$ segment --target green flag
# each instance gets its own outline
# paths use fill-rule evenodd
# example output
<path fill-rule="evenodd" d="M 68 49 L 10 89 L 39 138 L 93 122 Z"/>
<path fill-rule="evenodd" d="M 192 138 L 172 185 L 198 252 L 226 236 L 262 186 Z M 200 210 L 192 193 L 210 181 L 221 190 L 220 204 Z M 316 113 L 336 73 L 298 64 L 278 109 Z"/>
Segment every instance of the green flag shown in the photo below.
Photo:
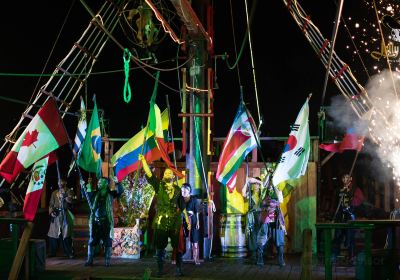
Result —
<path fill-rule="evenodd" d="M 97 178 L 101 178 L 101 167 L 102 163 L 101 156 L 102 143 L 101 134 L 96 101 L 94 96 L 93 100 L 94 102 L 94 107 L 91 118 L 90 122 L 87 128 L 86 134 L 80 155 L 78 159 L 78 164 L 80 167 L 88 172 L 96 173 Z"/>

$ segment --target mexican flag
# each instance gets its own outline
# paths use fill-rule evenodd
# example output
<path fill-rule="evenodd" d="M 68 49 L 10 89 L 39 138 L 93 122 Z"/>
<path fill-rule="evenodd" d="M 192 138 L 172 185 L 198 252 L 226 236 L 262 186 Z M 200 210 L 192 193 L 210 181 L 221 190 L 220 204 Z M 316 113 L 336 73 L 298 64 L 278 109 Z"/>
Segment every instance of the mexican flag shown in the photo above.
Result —
<path fill-rule="evenodd" d="M 47 169 L 49 158 L 47 155 L 46 157 L 40 160 L 35 163 L 32 169 L 32 173 L 31 178 L 29 183 L 24 201 L 23 211 L 24 217 L 27 220 L 32 222 L 35 216 L 41 195 Z"/>
<path fill-rule="evenodd" d="M 11 150 L 6 156 L 0 164 L 0 174 L 8 183 L 12 183 L 22 170 L 26 169 L 34 163 L 59 147 L 67 143 L 68 141 L 68 137 L 61 119 L 54 99 L 50 98 L 38 112 L 15 143 Z"/>

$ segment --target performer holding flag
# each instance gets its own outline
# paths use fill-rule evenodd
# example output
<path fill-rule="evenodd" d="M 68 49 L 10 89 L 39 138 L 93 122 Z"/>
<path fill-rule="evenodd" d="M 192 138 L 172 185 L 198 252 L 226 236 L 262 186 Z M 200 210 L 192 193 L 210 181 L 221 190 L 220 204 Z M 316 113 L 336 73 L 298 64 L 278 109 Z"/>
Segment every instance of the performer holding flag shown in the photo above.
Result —
<path fill-rule="evenodd" d="M 257 235 L 257 265 L 264 265 L 263 256 L 263 248 L 269 239 L 273 238 L 278 254 L 278 263 L 281 267 L 285 265 L 284 256 L 284 236 L 286 232 L 284 216 L 279 205 L 284 202 L 282 191 L 284 191 L 284 187 L 279 190 L 278 186 L 280 183 L 290 179 L 295 179 L 305 174 L 307 166 L 310 150 L 310 142 L 308 118 L 309 114 L 309 110 L 308 103 L 309 97 L 301 109 L 294 124 L 292 125 L 289 137 L 279 161 L 278 165 L 275 170 L 266 168 L 268 173 L 264 183 L 266 193 L 261 197 L 260 214 L 260 220 L 261 224 L 260 229 Z"/>

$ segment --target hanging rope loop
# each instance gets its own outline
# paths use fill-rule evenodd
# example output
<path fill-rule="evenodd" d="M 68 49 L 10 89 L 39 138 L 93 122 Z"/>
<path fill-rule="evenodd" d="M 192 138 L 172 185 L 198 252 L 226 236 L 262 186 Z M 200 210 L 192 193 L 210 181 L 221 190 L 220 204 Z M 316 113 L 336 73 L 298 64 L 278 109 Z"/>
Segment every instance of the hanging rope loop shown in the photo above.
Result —
<path fill-rule="evenodd" d="M 129 84 L 129 78 L 130 62 L 132 54 L 130 52 L 126 47 L 124 50 L 123 58 L 124 62 L 124 68 L 125 78 L 123 95 L 124 97 L 124 101 L 127 103 L 129 103 L 131 99 L 131 88 Z"/>

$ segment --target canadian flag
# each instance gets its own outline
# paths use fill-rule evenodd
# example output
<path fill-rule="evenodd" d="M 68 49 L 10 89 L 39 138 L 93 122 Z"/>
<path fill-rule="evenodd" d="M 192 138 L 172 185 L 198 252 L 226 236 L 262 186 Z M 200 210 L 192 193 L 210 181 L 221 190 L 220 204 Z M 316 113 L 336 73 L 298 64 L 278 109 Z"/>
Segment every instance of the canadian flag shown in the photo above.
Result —
<path fill-rule="evenodd" d="M 59 147 L 67 143 L 68 141 L 68 137 L 58 111 L 55 102 L 51 97 L 38 112 L 15 143 L 11 150 L 6 156 L 0 164 L 0 174 L 8 183 L 12 183 L 19 174 L 20 172 Z"/>

